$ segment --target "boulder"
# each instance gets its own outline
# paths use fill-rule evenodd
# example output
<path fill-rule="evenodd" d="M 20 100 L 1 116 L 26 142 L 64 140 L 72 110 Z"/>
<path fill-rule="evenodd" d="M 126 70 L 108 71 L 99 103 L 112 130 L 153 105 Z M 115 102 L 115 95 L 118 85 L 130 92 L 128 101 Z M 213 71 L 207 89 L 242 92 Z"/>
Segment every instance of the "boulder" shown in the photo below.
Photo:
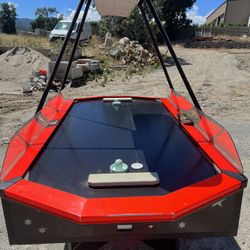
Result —
<path fill-rule="evenodd" d="M 144 50 L 144 48 L 141 52 L 141 56 L 142 58 L 146 58 L 149 57 L 149 53 L 148 50 Z"/>
<path fill-rule="evenodd" d="M 130 55 L 134 54 L 134 50 L 133 47 L 129 47 L 127 50 L 127 54 Z"/>
<path fill-rule="evenodd" d="M 125 45 L 130 43 L 130 39 L 127 37 L 123 37 L 125 38 L 120 39 L 118 43 L 121 45 L 125 46 Z"/>
<path fill-rule="evenodd" d="M 23 94 L 31 94 L 32 92 L 32 88 L 31 84 L 26 84 L 22 86 L 23 92 Z"/>
<path fill-rule="evenodd" d="M 112 57 L 116 58 L 120 58 L 124 52 L 124 48 L 123 50 L 121 47 L 122 46 L 116 45 L 110 48 L 109 53 Z"/>
<path fill-rule="evenodd" d="M 145 49 L 141 46 L 143 45 L 137 45 L 136 48 L 136 52 L 140 53 L 141 52 Z"/>

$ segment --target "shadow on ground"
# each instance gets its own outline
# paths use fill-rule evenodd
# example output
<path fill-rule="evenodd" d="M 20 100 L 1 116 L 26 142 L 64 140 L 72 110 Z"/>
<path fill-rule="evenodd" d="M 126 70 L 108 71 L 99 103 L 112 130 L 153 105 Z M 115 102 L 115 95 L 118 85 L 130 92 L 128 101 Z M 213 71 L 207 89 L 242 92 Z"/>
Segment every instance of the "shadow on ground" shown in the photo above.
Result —
<path fill-rule="evenodd" d="M 165 62 L 166 66 L 169 67 L 175 66 L 175 63 L 172 57 L 168 57 Z M 191 63 L 190 63 L 184 59 L 179 57 L 178 59 L 180 64 L 183 65 L 191 65 Z"/>
<path fill-rule="evenodd" d="M 179 250 L 241 250 L 241 249 L 234 238 L 232 237 L 223 237 L 219 238 L 215 238 L 193 239 L 181 239 L 179 242 Z M 99 249 L 102 250 L 118 250 L 116 249 L 123 250 L 150 250 L 154 249 L 150 247 L 143 242 L 139 241 L 118 241 L 114 242 L 110 242 L 108 243 L 104 246 Z M 163 246 L 165 247 L 161 249 L 169 249 L 168 246 Z"/>
<path fill-rule="evenodd" d="M 241 249 L 236 241 L 233 237 L 223 237 L 219 238 L 214 238 L 194 239 L 181 239 L 179 243 L 179 246 L 180 250 L 196 250 L 200 249 L 207 250 L 241 250 Z"/>

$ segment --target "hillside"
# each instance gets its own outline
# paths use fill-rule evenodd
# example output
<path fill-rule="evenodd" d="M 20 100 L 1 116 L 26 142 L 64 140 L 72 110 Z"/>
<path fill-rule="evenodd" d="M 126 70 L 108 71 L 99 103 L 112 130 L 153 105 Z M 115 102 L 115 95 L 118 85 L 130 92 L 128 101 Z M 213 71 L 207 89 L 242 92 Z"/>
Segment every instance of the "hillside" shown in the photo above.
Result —
<path fill-rule="evenodd" d="M 32 19 L 24 18 L 17 18 L 16 21 L 16 29 L 19 30 L 27 31 L 31 31 L 31 22 L 33 21 Z"/>

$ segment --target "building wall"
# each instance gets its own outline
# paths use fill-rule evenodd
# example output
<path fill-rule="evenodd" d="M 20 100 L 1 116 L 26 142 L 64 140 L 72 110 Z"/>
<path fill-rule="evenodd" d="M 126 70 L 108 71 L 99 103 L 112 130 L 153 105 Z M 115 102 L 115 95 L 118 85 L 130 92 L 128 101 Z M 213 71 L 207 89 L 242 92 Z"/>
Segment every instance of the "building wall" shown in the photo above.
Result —
<path fill-rule="evenodd" d="M 227 5 L 227 1 L 226 1 L 217 9 L 208 17 L 207 16 L 206 24 L 211 24 L 213 23 L 216 27 L 217 25 L 218 18 L 222 17 L 226 12 Z M 250 3 L 250 0 L 246 0 L 249 1 Z"/>
<path fill-rule="evenodd" d="M 240 25 L 245 24 L 247 26 L 250 15 L 250 0 L 229 0 L 228 2 L 228 6 L 225 19 L 225 25 L 233 24 L 236 25 Z"/>
<path fill-rule="evenodd" d="M 211 35 L 214 36 L 226 35 L 229 36 L 237 36 L 248 35 L 249 37 L 250 33 L 250 28 L 242 26 L 241 27 L 235 26 L 228 26 L 226 27 L 212 27 L 211 30 Z"/>

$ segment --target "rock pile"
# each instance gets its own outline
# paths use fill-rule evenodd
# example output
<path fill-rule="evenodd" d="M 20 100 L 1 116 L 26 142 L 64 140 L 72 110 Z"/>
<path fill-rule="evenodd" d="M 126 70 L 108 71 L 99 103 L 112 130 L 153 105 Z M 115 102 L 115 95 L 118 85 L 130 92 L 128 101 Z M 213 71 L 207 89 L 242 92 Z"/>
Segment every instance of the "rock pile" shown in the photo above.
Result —
<path fill-rule="evenodd" d="M 42 91 L 46 88 L 47 82 L 47 72 L 42 70 L 38 71 L 36 71 L 35 73 L 35 70 L 30 78 L 31 86 L 30 90 L 32 91 L 36 91 L 37 90 Z"/>
<path fill-rule="evenodd" d="M 67 83 L 70 87 L 74 87 L 84 85 L 86 78 L 88 73 L 93 72 L 101 72 L 102 68 L 101 64 L 99 60 L 85 59 L 78 59 L 72 63 L 68 76 Z M 44 91 L 47 85 L 48 78 L 51 74 L 53 70 L 55 65 L 55 61 L 48 62 L 48 72 L 42 69 L 38 71 L 33 71 L 32 75 L 30 78 L 30 83 L 23 86 L 23 93 L 28 94 L 32 93 L 34 91 Z M 52 86 L 51 91 L 59 91 L 67 69 L 69 61 L 61 61 L 58 69 L 55 76 Z"/>
<path fill-rule="evenodd" d="M 48 79 L 48 74 L 46 70 L 42 69 L 38 70 L 40 71 L 34 71 L 33 70 L 32 75 L 30 78 L 30 83 L 24 85 L 23 88 L 23 93 L 26 94 L 32 94 L 32 92 L 37 91 L 44 91 L 47 85 Z M 57 91 L 60 89 L 61 83 L 62 82 L 54 80 L 52 86 L 51 91 Z"/>
<path fill-rule="evenodd" d="M 136 41 L 131 41 L 128 37 L 124 37 L 117 43 L 111 47 L 108 51 L 109 55 L 114 58 L 121 60 L 122 64 L 125 65 L 132 63 L 134 63 L 142 66 L 147 65 L 151 65 L 155 63 L 156 63 L 157 59 L 154 55 L 155 54 L 151 53 L 140 44 Z"/>

